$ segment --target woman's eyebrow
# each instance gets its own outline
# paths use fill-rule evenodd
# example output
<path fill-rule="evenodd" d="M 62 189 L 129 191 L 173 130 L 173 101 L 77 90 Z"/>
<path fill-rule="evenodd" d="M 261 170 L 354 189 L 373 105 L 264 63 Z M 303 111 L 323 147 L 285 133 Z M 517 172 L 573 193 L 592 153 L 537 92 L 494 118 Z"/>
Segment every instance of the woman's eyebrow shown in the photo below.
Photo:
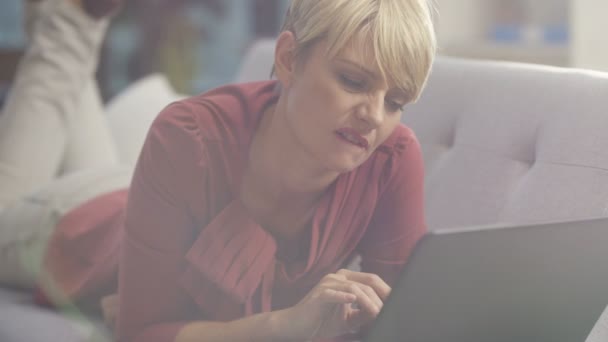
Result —
<path fill-rule="evenodd" d="M 368 69 L 362 65 L 353 61 L 343 58 L 338 58 L 337 61 L 347 64 L 348 64 L 356 68 L 365 73 L 369 76 L 374 79 L 378 79 L 379 76 L 372 71 Z"/>
<path fill-rule="evenodd" d="M 336 61 L 349 65 L 363 72 L 373 79 L 378 80 L 382 78 L 369 69 L 358 63 L 348 59 L 344 58 L 337 58 Z M 409 91 L 405 89 L 399 87 L 395 87 L 393 92 L 395 96 L 403 97 L 403 101 L 409 102 L 411 98 L 411 95 Z"/>

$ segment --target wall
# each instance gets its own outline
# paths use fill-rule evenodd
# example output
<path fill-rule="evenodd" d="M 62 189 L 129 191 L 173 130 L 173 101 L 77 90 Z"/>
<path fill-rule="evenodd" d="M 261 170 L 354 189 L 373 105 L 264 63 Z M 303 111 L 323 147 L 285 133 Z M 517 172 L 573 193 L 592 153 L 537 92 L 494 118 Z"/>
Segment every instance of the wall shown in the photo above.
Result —
<path fill-rule="evenodd" d="M 595 69 L 604 71 L 608 71 L 608 0 L 573 0 L 571 5 L 572 9 L 571 15 L 573 40 L 572 41 L 573 47 L 571 51 L 571 57 L 573 66 L 577 67 Z"/>
<path fill-rule="evenodd" d="M 436 29 L 440 46 L 444 47 L 462 43 L 469 43 L 472 41 L 477 41 L 483 39 L 487 19 L 485 13 L 484 7 L 486 2 L 485 0 L 435 0 L 436 6 L 439 12 L 435 19 Z"/>

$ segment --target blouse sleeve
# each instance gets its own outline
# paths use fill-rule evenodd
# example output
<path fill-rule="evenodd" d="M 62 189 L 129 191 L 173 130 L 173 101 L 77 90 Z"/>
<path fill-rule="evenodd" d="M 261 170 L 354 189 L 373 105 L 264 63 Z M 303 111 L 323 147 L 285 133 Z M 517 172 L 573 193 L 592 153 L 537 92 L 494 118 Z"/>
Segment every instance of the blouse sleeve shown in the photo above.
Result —
<path fill-rule="evenodd" d="M 195 226 L 191 207 L 203 208 L 202 202 L 206 157 L 198 126 L 185 104 L 176 103 L 170 106 L 161 113 L 151 127 L 137 164 L 130 190 L 125 221 L 125 234 L 119 267 L 119 312 L 116 335 L 118 341 L 172 342 L 179 330 L 192 318 L 188 315 L 191 304 L 180 288 L 177 280 L 185 267 L 184 256 L 192 243 Z"/>
<path fill-rule="evenodd" d="M 384 185 L 384 190 L 380 197 L 368 229 L 358 249 L 362 259 L 361 263 L 362 271 L 377 274 L 389 284 L 393 284 L 416 244 L 426 231 L 426 225 L 424 211 L 424 170 L 420 144 L 412 133 L 407 139 L 402 148 L 394 152 L 388 183 Z"/>

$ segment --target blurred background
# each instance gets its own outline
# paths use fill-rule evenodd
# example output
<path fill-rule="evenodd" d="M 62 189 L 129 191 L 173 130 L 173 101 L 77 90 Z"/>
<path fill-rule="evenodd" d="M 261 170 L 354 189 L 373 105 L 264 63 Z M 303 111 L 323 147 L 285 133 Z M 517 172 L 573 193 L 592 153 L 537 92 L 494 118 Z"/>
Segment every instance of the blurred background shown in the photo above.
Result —
<path fill-rule="evenodd" d="M 231 81 L 237 71 L 242 56 L 253 41 L 262 37 L 274 37 L 277 33 L 290 0 L 129 0 L 127 6 L 113 22 L 105 44 L 102 60 L 98 75 L 104 98 L 108 99 L 139 78 L 156 71 L 165 72 L 178 92 L 191 94 L 198 93 Z M 605 15 L 608 11 L 608 0 L 435 0 L 438 11 L 436 25 L 440 46 L 440 54 L 472 58 L 495 59 L 594 69 L 608 71 L 608 24 Z M 18 60 L 26 43 L 26 38 L 22 29 L 22 0 L 1 0 L 0 5 L 0 94 L 5 93 L 9 86 Z"/>
<path fill-rule="evenodd" d="M 231 81 L 236 73 L 242 56 L 253 41 L 263 37 L 274 37 L 279 30 L 290 0 L 127 0 L 125 8 L 113 20 L 105 42 L 98 77 L 104 98 L 109 99 L 134 81 L 153 72 L 164 72 L 178 92 L 189 94 L 199 93 Z M 22 28 L 23 0 L 0 0 L 0 92 L 5 92 L 14 74 L 17 62 L 26 44 L 26 37 Z"/>
<path fill-rule="evenodd" d="M 465 57 L 506 60 L 555 65 L 608 71 L 608 22 L 605 17 L 608 12 L 608 1 L 604 0 L 436 0 L 439 11 L 439 17 L 437 21 L 437 31 L 443 54 Z"/>

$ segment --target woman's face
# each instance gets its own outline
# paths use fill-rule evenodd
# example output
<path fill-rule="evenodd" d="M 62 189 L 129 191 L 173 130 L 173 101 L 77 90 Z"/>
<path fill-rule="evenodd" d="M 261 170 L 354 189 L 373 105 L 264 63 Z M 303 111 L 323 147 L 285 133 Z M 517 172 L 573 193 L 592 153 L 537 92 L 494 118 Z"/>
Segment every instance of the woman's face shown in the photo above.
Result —
<path fill-rule="evenodd" d="M 320 41 L 297 66 L 279 76 L 284 86 L 282 96 L 285 96 L 285 105 L 287 126 L 299 145 L 324 168 L 341 173 L 351 171 L 365 162 L 375 149 L 389 137 L 400 121 L 403 107 L 408 101 L 407 94 L 382 78 L 372 53 L 364 48 L 355 48 L 366 44 L 347 44 L 346 48 L 334 58 L 328 59 L 325 54 L 326 44 Z"/>

